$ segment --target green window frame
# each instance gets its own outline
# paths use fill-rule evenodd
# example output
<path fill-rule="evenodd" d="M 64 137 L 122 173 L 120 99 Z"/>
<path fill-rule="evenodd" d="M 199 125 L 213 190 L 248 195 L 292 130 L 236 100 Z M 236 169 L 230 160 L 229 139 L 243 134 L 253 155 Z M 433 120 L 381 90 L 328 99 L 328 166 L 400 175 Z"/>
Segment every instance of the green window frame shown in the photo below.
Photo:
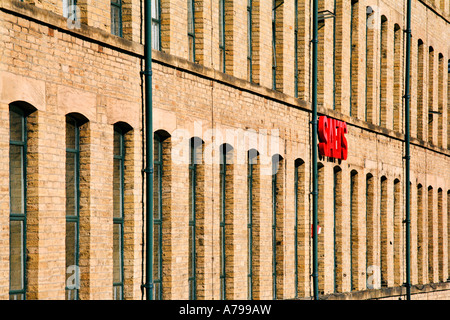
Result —
<path fill-rule="evenodd" d="M 163 204 L 162 200 L 163 186 L 163 138 L 159 135 L 155 133 L 155 145 L 154 168 L 155 177 L 154 181 L 155 185 L 154 191 L 154 217 L 153 221 L 154 225 L 153 241 L 154 241 L 153 251 L 154 255 L 153 260 L 153 268 L 154 300 L 163 300 L 163 284 L 162 280 L 163 274 L 163 260 L 162 262 L 163 252 L 162 245 L 163 241 L 162 237 L 163 231 Z"/>
<path fill-rule="evenodd" d="M 225 30 L 225 0 L 219 0 L 219 49 L 221 66 L 221 70 L 224 74 L 226 71 L 226 56 L 225 52 L 226 52 Z"/>
<path fill-rule="evenodd" d="M 197 254 L 196 245 L 196 216 L 197 210 L 196 206 L 197 198 L 197 168 L 199 160 L 197 156 L 198 152 L 198 148 L 202 148 L 202 144 L 198 143 L 198 140 L 192 137 L 190 145 L 190 163 L 189 167 L 190 189 L 190 199 L 189 232 L 189 268 L 188 272 L 189 290 L 189 300 L 197 300 L 197 279 L 196 275 L 197 271 L 197 263 L 196 258 Z"/>
<path fill-rule="evenodd" d="M 111 0 L 111 33 L 114 35 L 121 37 L 123 36 L 122 15 L 122 0 Z"/>
<path fill-rule="evenodd" d="M 253 0 L 248 0 L 247 3 L 247 77 L 249 82 L 253 82 L 252 72 L 253 64 L 253 51 L 253 35 L 252 31 L 253 23 L 252 25 L 253 4 Z"/>
<path fill-rule="evenodd" d="M 80 179 L 80 166 L 79 162 L 80 158 L 80 141 L 79 122 L 68 115 L 66 118 L 66 242 L 66 273 L 73 274 L 66 279 L 66 300 L 78 300 L 79 296 L 79 217 L 80 193 L 79 189 Z"/>
<path fill-rule="evenodd" d="M 220 230 L 220 291 L 222 300 L 226 299 L 226 239 L 225 235 L 226 229 L 226 189 L 227 183 L 226 178 L 227 172 L 226 165 L 227 167 L 226 154 L 226 145 L 221 146 L 220 158 L 221 156 L 220 171 L 220 181 L 221 203 Z"/>
<path fill-rule="evenodd" d="M 276 10 L 276 0 L 272 0 L 272 22 L 271 20 L 272 26 L 272 89 L 276 91 L 276 71 L 277 67 L 276 50 Z"/>
<path fill-rule="evenodd" d="M 277 264 L 276 260 L 277 256 L 276 231 L 277 227 L 277 214 L 276 210 L 277 194 L 277 180 L 278 162 L 274 156 L 272 163 L 272 279 L 273 299 L 276 300 L 277 296 Z"/>
<path fill-rule="evenodd" d="M 188 18 L 188 34 L 189 60 L 193 62 L 195 62 L 196 57 L 195 38 L 196 37 L 195 32 L 195 14 L 194 16 L 195 9 L 194 4 L 194 0 L 187 0 Z"/>
<path fill-rule="evenodd" d="M 156 50 L 161 50 L 161 11 L 160 0 L 152 0 L 152 48 Z"/>
<path fill-rule="evenodd" d="M 299 81 L 298 74 L 298 69 L 299 71 L 298 64 L 298 30 L 299 26 L 298 13 L 298 0 L 294 0 L 294 13 L 295 17 L 294 30 L 294 94 L 295 98 L 298 98 L 298 79 Z"/>
<path fill-rule="evenodd" d="M 295 294 L 295 298 L 298 298 L 298 285 L 299 281 L 298 267 L 299 263 L 298 258 L 298 206 L 298 200 L 299 186 L 298 182 L 299 174 L 299 168 L 300 164 L 295 163 L 294 174 L 294 212 L 295 216 L 294 233 L 294 268 L 295 266 L 294 274 Z M 295 2 L 297 6 L 297 0 Z"/>
<path fill-rule="evenodd" d="M 9 165 L 9 182 L 10 204 L 10 219 L 9 270 L 9 296 L 10 300 L 25 300 L 27 283 L 26 273 L 26 254 L 27 250 L 26 245 L 26 226 L 27 222 L 26 205 L 26 196 L 27 192 L 26 187 L 26 168 L 27 164 L 26 160 L 27 148 L 27 120 L 23 110 L 11 104 L 9 112 L 10 120 Z"/>
<path fill-rule="evenodd" d="M 120 128 L 116 127 L 114 129 L 114 148 L 113 160 L 114 164 L 113 175 L 113 300 L 124 300 L 124 234 L 124 170 L 125 154 L 126 150 L 125 145 L 124 133 Z"/>
<path fill-rule="evenodd" d="M 254 174 L 255 166 L 257 159 L 257 153 L 250 151 L 248 153 L 247 175 L 248 195 L 248 221 L 247 225 L 248 259 L 248 272 L 247 276 L 248 294 L 248 299 L 253 301 L 253 214 L 254 216 L 253 207 L 253 190 Z"/>

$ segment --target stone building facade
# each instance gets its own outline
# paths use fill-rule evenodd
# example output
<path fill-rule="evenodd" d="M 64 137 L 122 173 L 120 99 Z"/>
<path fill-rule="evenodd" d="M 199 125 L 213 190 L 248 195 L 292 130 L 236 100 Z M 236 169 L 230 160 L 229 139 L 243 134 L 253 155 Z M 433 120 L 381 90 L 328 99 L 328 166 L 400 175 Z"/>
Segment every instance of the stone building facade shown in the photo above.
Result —
<path fill-rule="evenodd" d="M 311 11 L 309 0 L 153 0 L 153 36 L 154 200 L 154 299 L 308 299 L 312 296 L 311 187 Z M 134 0 L 0 0 L 0 177 L 0 299 L 141 299 L 145 272 L 144 126 L 142 1 Z M 391 299 L 405 296 L 405 227 L 404 96 L 406 1 L 328 0 L 318 1 L 322 18 L 319 23 L 318 114 L 347 122 L 348 159 L 340 161 L 322 157 L 319 161 L 319 292 L 322 299 Z M 450 299 L 450 221 L 450 77 L 450 1 L 416 0 L 412 2 L 411 89 L 411 269 L 413 299 Z"/>

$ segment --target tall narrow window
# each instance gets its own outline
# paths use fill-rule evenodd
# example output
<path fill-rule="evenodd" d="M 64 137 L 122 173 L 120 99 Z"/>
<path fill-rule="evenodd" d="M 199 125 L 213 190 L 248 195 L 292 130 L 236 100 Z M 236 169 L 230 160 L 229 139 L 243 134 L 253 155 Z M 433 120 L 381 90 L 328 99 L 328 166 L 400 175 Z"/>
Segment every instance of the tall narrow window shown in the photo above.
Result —
<path fill-rule="evenodd" d="M 375 36 L 374 29 L 374 17 L 373 19 L 374 12 L 371 7 L 366 7 L 366 93 L 365 116 L 365 121 L 372 123 L 374 122 L 374 71 L 375 71 L 374 64 L 374 46 L 375 48 L 374 40 Z"/>
<path fill-rule="evenodd" d="M 434 143 L 433 139 L 434 121 L 434 67 L 435 63 L 434 62 L 434 49 L 431 47 L 429 47 L 428 66 L 428 122 L 428 143 Z"/>
<path fill-rule="evenodd" d="M 387 108 L 388 110 L 387 101 L 387 81 L 388 83 L 387 74 L 388 67 L 387 64 L 387 54 L 388 56 L 387 44 L 388 22 L 386 16 L 382 16 L 381 19 L 380 45 L 380 88 L 379 97 L 380 101 L 379 118 L 378 125 L 385 127 L 387 126 Z"/>
<path fill-rule="evenodd" d="M 438 197 L 437 201 L 438 207 L 438 258 L 438 265 L 439 279 L 440 283 L 445 281 L 444 276 L 444 224 L 443 201 L 443 193 L 441 188 L 439 188 L 438 191 Z"/>
<path fill-rule="evenodd" d="M 393 117 L 393 129 L 400 132 L 402 123 L 402 94 L 401 96 L 402 88 L 402 61 L 403 61 L 401 53 L 402 43 L 402 31 L 399 25 L 395 23 L 394 30 L 394 66 L 393 70 L 394 86 L 393 94 L 394 92 Z"/>
<path fill-rule="evenodd" d="M 155 132 L 154 139 L 155 142 L 154 147 L 154 211 L 154 216 L 153 220 L 154 224 L 153 241 L 153 268 L 154 290 L 154 300 L 162 300 L 163 287 L 162 278 L 163 272 L 162 268 L 163 250 L 162 243 L 163 245 L 163 225 L 162 227 L 163 219 L 163 169 L 164 165 L 163 150 L 163 137 L 156 133 Z"/>
<path fill-rule="evenodd" d="M 122 37 L 122 0 L 111 0 L 111 33 L 118 36 Z"/>
<path fill-rule="evenodd" d="M 359 56 L 359 49 L 358 45 L 359 41 L 359 0 L 352 0 L 351 4 L 351 8 L 350 45 L 351 45 L 350 64 L 350 116 L 358 117 L 358 84 Z"/>
<path fill-rule="evenodd" d="M 318 169 L 318 222 L 318 226 L 323 226 L 325 218 L 325 204 L 324 200 L 325 198 L 325 169 L 323 163 L 318 163 L 317 167 Z M 319 294 L 323 294 L 325 289 L 325 264 L 323 259 L 318 259 L 318 287 Z M 323 233 L 318 233 L 318 255 L 322 257 L 325 255 L 325 241 Z"/>
<path fill-rule="evenodd" d="M 298 7 L 298 0 L 294 0 L 294 13 L 295 17 L 294 28 L 294 95 L 297 99 L 298 95 L 298 65 L 298 34 L 299 30 Z"/>
<path fill-rule="evenodd" d="M 428 218 L 427 222 L 428 234 L 428 283 L 434 283 L 434 226 L 434 203 L 433 198 L 434 196 L 433 187 L 429 186 L 428 189 L 427 201 L 428 207 Z"/>
<path fill-rule="evenodd" d="M 248 273 L 247 279 L 248 295 L 248 300 L 259 299 L 259 280 L 257 266 L 254 262 L 258 262 L 259 258 L 258 249 L 259 251 L 259 245 L 257 241 L 259 234 L 259 219 L 258 215 L 259 207 L 259 175 L 258 152 L 253 149 L 248 152 L 247 184 L 248 188 L 247 193 L 248 197 L 247 204 L 248 209 L 247 228 Z"/>
<path fill-rule="evenodd" d="M 79 278 L 79 215 L 80 195 L 79 191 L 80 177 L 80 167 L 79 163 L 80 155 L 80 140 L 79 123 L 74 118 L 67 116 L 66 119 L 66 237 L 65 241 L 66 253 L 66 270 L 69 275 L 66 281 L 66 300 L 78 300 L 79 288 L 78 282 Z"/>
<path fill-rule="evenodd" d="M 387 287 L 387 256 L 388 238 L 387 227 L 388 223 L 387 218 L 388 213 L 387 210 L 387 197 L 388 199 L 387 190 L 387 179 L 383 176 L 380 183 L 380 222 L 379 220 L 380 226 L 380 246 L 381 250 L 380 254 L 381 280 L 381 287 Z"/>
<path fill-rule="evenodd" d="M 189 268 L 188 272 L 189 278 L 189 299 L 194 300 L 201 297 L 199 297 L 199 289 L 197 285 L 199 277 L 203 273 L 200 269 L 204 267 L 200 263 L 203 249 L 198 240 L 202 236 L 202 232 L 203 208 L 200 204 L 202 202 L 204 185 L 203 184 L 204 179 L 202 166 L 203 160 L 203 141 L 198 138 L 191 138 L 190 145 L 189 186 L 190 199 L 189 204 Z"/>
<path fill-rule="evenodd" d="M 161 50 L 161 15 L 160 0 L 152 0 L 152 48 L 156 50 Z"/>
<path fill-rule="evenodd" d="M 300 159 L 296 159 L 295 162 L 294 181 L 295 217 L 294 233 L 295 275 L 295 297 L 298 297 L 304 294 L 304 288 L 306 269 L 306 265 L 302 259 L 301 250 L 299 247 L 302 246 L 302 253 L 305 247 L 302 242 L 300 243 L 301 239 L 304 239 L 305 232 L 309 235 L 307 227 L 305 231 L 304 221 L 306 221 L 305 194 L 305 166 L 304 161 Z"/>
<path fill-rule="evenodd" d="M 188 12 L 188 32 L 189 52 L 189 60 L 193 62 L 195 62 L 196 57 L 195 54 L 195 22 L 194 11 L 195 13 L 194 4 L 194 0 L 187 0 Z"/>
<path fill-rule="evenodd" d="M 351 291 L 358 289 L 359 277 L 358 267 L 359 265 L 358 261 L 359 253 L 359 230 L 358 226 L 359 218 L 358 212 L 359 208 L 358 197 L 358 172 L 352 169 L 350 180 L 350 269 L 351 267 L 350 277 Z"/>
<path fill-rule="evenodd" d="M 221 70 L 224 74 L 226 71 L 226 66 L 225 43 L 226 43 L 225 38 L 225 0 L 219 0 L 219 50 L 220 56 Z"/>
<path fill-rule="evenodd" d="M 273 250 L 272 259 L 273 299 L 282 298 L 283 286 L 283 266 L 284 262 L 283 259 L 284 255 L 283 248 L 283 210 L 284 212 L 283 203 L 283 164 L 282 157 L 278 155 L 272 156 L 272 248 Z"/>
<path fill-rule="evenodd" d="M 116 127 L 114 130 L 114 147 L 113 162 L 114 166 L 113 171 L 113 300 L 123 300 L 124 280 L 124 269 L 123 264 L 124 258 L 123 254 L 124 232 L 124 169 L 125 153 L 124 134 L 120 128 Z"/>
<path fill-rule="evenodd" d="M 221 218 L 220 221 L 220 277 L 221 299 L 227 299 L 227 288 L 231 283 L 232 278 L 230 272 L 232 269 L 230 265 L 231 259 L 233 258 L 232 251 L 228 248 L 233 247 L 233 227 L 232 218 L 234 198 L 233 191 L 233 177 L 232 154 L 232 147 L 227 144 L 223 144 L 220 149 L 221 160 L 220 167 Z"/>
<path fill-rule="evenodd" d="M 400 181 L 397 179 L 396 178 L 394 182 L 393 217 L 393 250 L 394 260 L 393 258 L 394 264 L 394 285 L 397 286 L 401 285 L 401 250 L 401 210 L 400 212 L 401 204 L 401 194 Z"/>
<path fill-rule="evenodd" d="M 374 241 L 375 237 L 375 219 L 374 211 L 375 207 L 374 198 L 374 176 L 370 173 L 366 175 L 366 249 L 366 255 L 367 281 L 366 281 L 368 290 L 375 288 L 377 277 L 379 270 L 378 264 L 375 260 L 375 245 Z"/>
<path fill-rule="evenodd" d="M 26 219 L 26 165 L 27 143 L 26 118 L 23 111 L 17 107 L 11 105 L 9 113 L 10 121 L 9 167 L 10 209 L 9 268 L 9 296 L 11 300 L 26 300 Z"/>
<path fill-rule="evenodd" d="M 425 66 L 424 61 L 425 51 L 425 47 L 421 39 L 418 40 L 417 69 L 417 139 L 424 139 L 424 134 L 423 130 L 424 127 L 423 123 L 424 121 L 423 117 L 424 113 L 424 92 L 425 94 L 424 87 L 425 83 L 424 82 Z"/>
<path fill-rule="evenodd" d="M 276 0 L 272 0 L 272 52 L 272 89 L 276 91 L 276 73 L 277 65 L 276 40 Z"/>
<path fill-rule="evenodd" d="M 253 0 L 247 0 L 247 80 L 250 82 L 254 81 L 253 80 L 252 76 L 253 58 L 253 43 L 252 45 L 253 35 L 252 29 L 253 25 L 252 22 L 253 4 Z"/>
<path fill-rule="evenodd" d="M 445 69 L 444 63 L 444 59 L 442 53 L 439 53 L 438 60 L 438 111 L 436 116 L 438 117 L 437 134 L 437 143 L 439 147 L 443 147 L 444 119 L 444 67 Z"/>
<path fill-rule="evenodd" d="M 417 187 L 417 259 L 418 267 L 417 265 L 418 279 L 418 284 L 424 284 L 424 265 L 425 257 L 424 259 L 425 249 L 425 239 L 424 235 L 426 231 L 424 228 L 425 226 L 424 220 L 423 205 L 423 188 L 420 183 Z"/>
<path fill-rule="evenodd" d="M 334 168 L 333 183 L 333 208 L 334 224 L 333 228 L 334 258 L 334 263 L 333 267 L 334 273 L 334 292 L 342 292 L 343 290 L 342 286 L 343 282 L 343 273 L 342 266 L 343 262 L 342 221 L 342 169 L 338 166 Z"/>

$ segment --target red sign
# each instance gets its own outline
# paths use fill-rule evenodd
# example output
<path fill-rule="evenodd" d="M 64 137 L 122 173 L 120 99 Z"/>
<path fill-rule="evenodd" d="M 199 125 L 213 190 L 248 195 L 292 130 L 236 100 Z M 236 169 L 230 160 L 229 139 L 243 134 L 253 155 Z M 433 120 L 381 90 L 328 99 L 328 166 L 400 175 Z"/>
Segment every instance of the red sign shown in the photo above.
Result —
<path fill-rule="evenodd" d="M 319 149 L 319 155 L 343 160 L 347 159 L 348 144 L 345 135 L 347 132 L 347 126 L 345 122 L 320 115 L 318 125 Z"/>

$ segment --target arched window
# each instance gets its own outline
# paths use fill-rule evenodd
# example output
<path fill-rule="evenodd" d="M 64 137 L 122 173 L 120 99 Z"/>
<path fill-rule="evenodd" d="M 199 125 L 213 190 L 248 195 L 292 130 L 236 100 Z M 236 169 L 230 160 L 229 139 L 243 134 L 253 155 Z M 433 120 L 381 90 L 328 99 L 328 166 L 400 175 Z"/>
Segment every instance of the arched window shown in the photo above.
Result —
<path fill-rule="evenodd" d="M 420 39 L 418 40 L 417 67 L 417 96 L 416 94 L 417 100 L 417 139 L 424 139 L 424 96 L 425 90 L 424 86 L 425 84 L 424 80 L 425 74 L 425 60 L 424 62 L 425 54 L 425 47 L 422 40 Z"/>
<path fill-rule="evenodd" d="M 375 29 L 373 24 L 375 19 L 374 18 L 374 10 L 370 7 L 366 7 L 366 81 L 366 96 L 365 121 L 370 123 L 374 123 L 374 108 L 375 104 L 374 99 L 374 92 L 375 88 L 374 81 L 374 74 L 375 68 L 374 64 L 375 60 L 374 56 L 375 54 Z"/>
<path fill-rule="evenodd" d="M 388 76 L 387 72 L 388 68 L 388 49 L 387 51 L 388 44 L 387 40 L 388 36 L 388 23 L 387 18 L 383 15 L 381 18 L 380 44 L 380 84 L 379 103 L 380 107 L 379 114 L 379 119 L 378 123 L 380 126 L 387 127 L 387 111 L 388 107 L 387 102 L 387 88 Z"/>
<path fill-rule="evenodd" d="M 358 261 L 359 253 L 359 230 L 358 226 L 359 218 L 358 185 L 359 185 L 358 178 L 358 173 L 356 170 L 352 170 L 350 176 L 350 259 L 351 277 L 350 281 L 351 287 L 351 291 L 358 290 L 359 286 L 359 265 Z"/>
<path fill-rule="evenodd" d="M 248 150 L 247 167 L 247 193 L 248 197 L 247 206 L 248 210 L 247 227 L 247 243 L 248 259 L 247 263 L 248 267 L 247 285 L 248 299 L 250 300 L 259 298 L 259 266 L 253 263 L 259 261 L 259 243 L 253 240 L 259 238 L 259 203 L 260 199 L 259 192 L 259 186 L 260 182 L 259 175 L 260 171 L 259 164 L 259 153 L 254 149 Z"/>
<path fill-rule="evenodd" d="M 294 197 L 295 201 L 294 205 L 295 209 L 294 241 L 295 267 L 295 298 L 305 294 L 304 289 L 306 269 L 304 261 L 301 261 L 303 255 L 300 254 L 301 251 L 299 247 L 301 239 L 304 239 L 305 233 L 309 234 L 307 227 L 305 231 L 306 212 L 307 212 L 305 204 L 305 164 L 302 159 L 295 159 L 294 184 Z M 306 244 L 302 244 L 304 249 L 307 245 Z"/>
<path fill-rule="evenodd" d="M 283 279 L 284 275 L 283 271 L 284 265 L 284 243 L 283 239 L 284 229 L 283 227 L 284 223 L 284 205 L 283 201 L 284 195 L 284 179 L 283 172 L 284 174 L 283 158 L 279 155 L 274 155 L 272 158 L 272 251 L 273 249 L 272 260 L 273 292 L 273 299 L 283 298 Z"/>
<path fill-rule="evenodd" d="M 438 229 L 438 266 L 439 278 L 438 278 L 440 282 L 444 282 L 445 281 L 444 276 L 444 223 L 443 200 L 443 193 L 441 188 L 439 188 L 438 191 L 437 207 L 438 211 L 438 225 L 437 223 Z"/>
<path fill-rule="evenodd" d="M 393 207 L 393 251 L 394 259 L 394 286 L 401 286 L 401 255 L 402 251 L 401 246 L 401 228 L 402 224 L 401 207 L 401 187 L 399 178 L 394 180 Z"/>
<path fill-rule="evenodd" d="M 435 65 L 435 56 L 433 47 L 429 46 L 428 65 L 428 117 L 427 115 L 428 123 L 428 142 L 432 144 L 434 143 L 433 136 L 435 111 L 434 110 L 434 85 L 435 77 L 434 73 Z"/>
<path fill-rule="evenodd" d="M 124 259 L 123 251 L 124 235 L 124 179 L 125 145 L 124 132 L 120 127 L 116 126 L 114 127 L 113 156 L 113 300 L 119 300 L 123 299 L 124 283 L 124 269 L 123 265 Z"/>
<path fill-rule="evenodd" d="M 200 250 L 203 251 L 203 248 L 200 248 L 198 239 L 200 238 L 202 230 L 198 224 L 202 223 L 204 207 L 199 205 L 204 195 L 203 190 L 204 179 L 202 166 L 203 164 L 203 141 L 198 138 L 191 138 L 190 143 L 190 154 L 189 177 L 189 191 L 190 195 L 189 208 L 189 264 L 188 268 L 189 280 L 189 299 L 194 300 L 198 298 L 198 286 L 197 288 L 198 275 L 201 274 L 199 266 L 199 256 L 201 255 Z"/>
<path fill-rule="evenodd" d="M 27 167 L 26 163 L 27 149 L 27 120 L 26 115 L 22 109 L 12 104 L 9 110 L 9 169 L 10 219 L 9 230 L 10 234 L 9 253 L 9 296 L 11 300 L 26 300 L 26 277 L 27 271 L 26 254 L 27 250 L 26 243 L 26 236 L 27 214 L 26 203 L 27 199 L 26 184 Z"/>
<path fill-rule="evenodd" d="M 167 132 L 159 130 L 154 135 L 154 203 L 153 220 L 154 224 L 153 239 L 153 266 L 154 300 L 160 300 L 164 298 L 164 270 L 169 258 L 164 255 L 165 248 L 169 246 L 170 238 L 165 239 L 163 238 L 171 233 L 163 231 L 168 227 L 166 225 L 170 218 L 169 215 L 171 187 L 170 179 L 171 171 L 171 137 Z"/>
<path fill-rule="evenodd" d="M 358 92 L 359 94 L 358 85 L 359 56 L 359 45 L 358 47 L 359 39 L 359 0 L 352 0 L 351 2 L 350 41 L 351 48 L 350 61 L 350 107 L 349 114 L 354 117 L 358 117 Z"/>
<path fill-rule="evenodd" d="M 428 236 L 428 265 L 427 263 L 428 269 L 428 283 L 434 283 L 434 274 L 435 276 L 434 267 L 434 211 L 434 194 L 433 187 L 429 185 L 428 190 L 427 198 L 428 214 L 427 226 Z"/>
<path fill-rule="evenodd" d="M 343 242 L 342 233 L 343 229 L 342 220 L 342 201 L 343 203 L 342 194 L 342 171 L 340 167 L 336 166 L 333 171 L 333 208 L 334 224 L 333 228 L 334 258 L 334 264 L 333 268 L 334 274 L 334 292 L 343 292 L 343 272 L 342 268 L 343 262 Z"/>
<path fill-rule="evenodd" d="M 424 273 L 425 251 L 425 239 L 424 235 L 426 231 L 425 227 L 423 207 L 423 188 L 420 183 L 417 187 L 417 259 L 418 267 L 417 265 L 418 279 L 418 284 L 424 284 Z"/>
<path fill-rule="evenodd" d="M 387 184 L 387 178 L 383 175 L 380 182 L 380 219 L 379 223 L 380 227 L 380 260 L 381 274 L 380 272 L 381 280 L 381 287 L 387 287 L 388 281 L 387 276 L 388 264 L 387 251 L 389 241 L 388 240 L 388 222 L 387 218 L 388 214 L 388 210 L 387 205 L 388 201 Z"/>
<path fill-rule="evenodd" d="M 366 193 L 365 197 L 366 203 L 366 258 L 367 280 L 366 285 L 369 290 L 375 288 L 377 278 L 376 276 L 379 271 L 379 267 L 377 268 L 378 263 L 375 262 L 375 241 L 374 243 L 375 235 L 375 216 L 374 211 L 375 207 L 374 198 L 375 191 L 374 186 L 374 176 L 370 173 L 366 175 Z"/>
<path fill-rule="evenodd" d="M 225 299 L 229 298 L 229 294 L 227 294 L 227 287 L 232 286 L 232 277 L 227 275 L 231 275 L 232 267 L 233 252 L 229 248 L 233 248 L 233 211 L 234 201 L 233 168 L 233 148 L 228 144 L 223 144 L 220 148 L 220 154 L 221 158 L 220 165 L 220 187 L 221 207 L 220 230 L 220 285 L 221 299 Z"/>
<path fill-rule="evenodd" d="M 402 50 L 402 31 L 399 25 L 395 23 L 394 28 L 394 66 L 393 71 L 394 86 L 393 91 L 394 95 L 393 104 L 393 129 L 400 132 L 402 123 L 402 85 L 402 62 L 403 60 L 401 52 Z"/>

